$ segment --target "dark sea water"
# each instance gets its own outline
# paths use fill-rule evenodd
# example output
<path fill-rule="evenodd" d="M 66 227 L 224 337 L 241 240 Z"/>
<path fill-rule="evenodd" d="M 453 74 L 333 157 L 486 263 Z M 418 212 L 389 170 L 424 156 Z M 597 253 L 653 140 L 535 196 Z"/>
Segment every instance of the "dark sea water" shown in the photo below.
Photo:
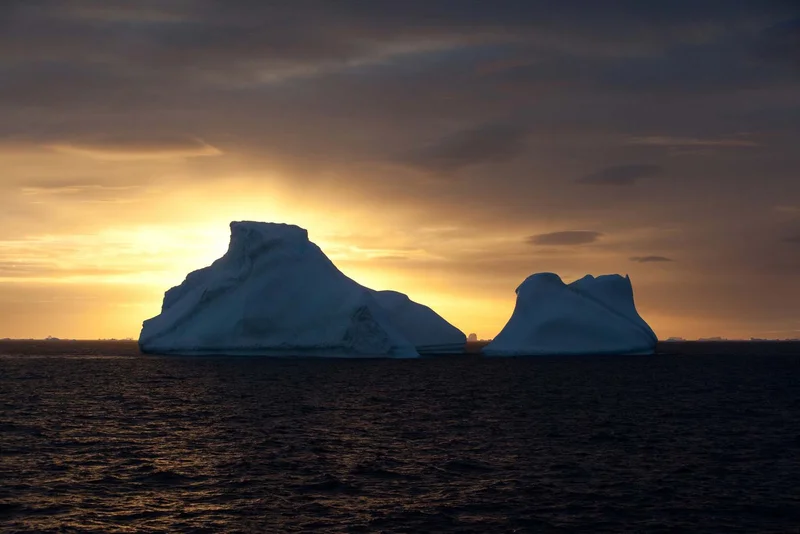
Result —
<path fill-rule="evenodd" d="M 131 343 L 0 343 L 0 532 L 800 532 L 800 349 L 799 345 L 672 344 L 655 357 L 587 357 L 488 359 L 472 356 L 400 361 L 141 356 Z"/>

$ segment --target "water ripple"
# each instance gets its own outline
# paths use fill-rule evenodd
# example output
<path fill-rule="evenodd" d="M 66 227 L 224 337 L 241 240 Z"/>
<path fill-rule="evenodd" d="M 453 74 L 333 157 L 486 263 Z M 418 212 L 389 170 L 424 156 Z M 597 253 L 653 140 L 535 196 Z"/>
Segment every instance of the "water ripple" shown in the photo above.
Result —
<path fill-rule="evenodd" d="M 16 532 L 444 532 L 791 532 L 800 524 L 800 354 L 634 358 L 626 357 L 505 359 L 447 358 L 410 361 L 282 360 L 250 358 L 139 357 L 130 345 L 74 344 L 16 349 L 0 357 L 0 530 Z"/>

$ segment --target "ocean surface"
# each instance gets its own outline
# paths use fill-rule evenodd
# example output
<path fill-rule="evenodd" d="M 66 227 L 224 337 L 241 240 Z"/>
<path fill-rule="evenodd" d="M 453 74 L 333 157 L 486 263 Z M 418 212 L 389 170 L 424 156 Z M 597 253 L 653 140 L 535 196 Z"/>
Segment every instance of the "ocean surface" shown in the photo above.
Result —
<path fill-rule="evenodd" d="M 401 361 L 142 356 L 131 342 L 0 342 L 0 532 L 735 532 L 800 532 L 800 344 L 677 343 L 661 346 L 662 355 L 651 357 L 554 357 L 483 359 L 474 355 Z"/>

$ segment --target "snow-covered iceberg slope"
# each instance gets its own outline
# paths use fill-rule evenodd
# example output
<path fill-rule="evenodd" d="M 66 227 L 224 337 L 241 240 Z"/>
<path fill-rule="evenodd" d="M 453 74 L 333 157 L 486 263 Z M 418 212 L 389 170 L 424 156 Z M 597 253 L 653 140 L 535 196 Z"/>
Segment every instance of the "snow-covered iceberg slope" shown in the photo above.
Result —
<path fill-rule="evenodd" d="M 228 252 L 210 266 L 190 273 L 184 282 L 166 292 L 160 314 L 144 322 L 139 341 L 140 349 L 145 353 L 352 357 L 416 357 L 415 336 L 404 331 L 403 319 L 421 316 L 428 312 L 449 326 L 445 321 L 426 307 L 415 304 L 419 309 L 399 314 L 387 311 L 381 303 L 380 293 L 361 286 L 338 270 L 319 248 L 308 240 L 307 231 L 294 225 L 248 222 L 232 222 Z"/>
<path fill-rule="evenodd" d="M 394 291 L 375 291 L 373 294 L 381 306 L 385 309 L 392 324 L 408 339 L 415 345 L 417 351 L 422 354 L 462 353 L 466 342 L 465 334 L 449 323 L 430 308 L 410 300 L 405 294 Z"/>
<path fill-rule="evenodd" d="M 619 275 L 587 276 L 567 285 L 554 273 L 538 273 L 527 278 L 516 290 L 517 296 L 515 310 L 505 327 L 483 350 L 484 354 L 491 356 L 532 355 L 603 354 L 654 354 L 657 336 L 636 311 L 630 279 Z"/>

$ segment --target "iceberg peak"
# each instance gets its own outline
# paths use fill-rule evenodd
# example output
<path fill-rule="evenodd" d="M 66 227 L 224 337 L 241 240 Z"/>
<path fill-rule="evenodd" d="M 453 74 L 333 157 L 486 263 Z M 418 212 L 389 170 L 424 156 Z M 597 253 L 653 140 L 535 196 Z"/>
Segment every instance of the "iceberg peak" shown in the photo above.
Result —
<path fill-rule="evenodd" d="M 542 290 L 548 288 L 559 288 L 565 285 L 559 275 L 551 272 L 544 272 L 540 273 L 536 273 L 527 277 L 516 289 L 515 292 L 519 296 L 521 292 L 526 292 Z"/>
<path fill-rule="evenodd" d="M 230 223 L 231 237 L 231 244 L 246 241 L 258 243 L 276 241 L 309 242 L 307 230 L 295 225 L 280 223 L 274 223 L 247 221 L 234 221 Z"/>
<path fill-rule="evenodd" d="M 306 230 L 294 225 L 278 223 L 268 223 L 245 221 L 235 221 L 230 223 L 231 234 L 229 243 L 228 254 L 234 256 L 243 255 L 252 257 L 268 250 L 281 247 L 287 248 L 297 248 L 301 249 L 311 244 Z"/>

